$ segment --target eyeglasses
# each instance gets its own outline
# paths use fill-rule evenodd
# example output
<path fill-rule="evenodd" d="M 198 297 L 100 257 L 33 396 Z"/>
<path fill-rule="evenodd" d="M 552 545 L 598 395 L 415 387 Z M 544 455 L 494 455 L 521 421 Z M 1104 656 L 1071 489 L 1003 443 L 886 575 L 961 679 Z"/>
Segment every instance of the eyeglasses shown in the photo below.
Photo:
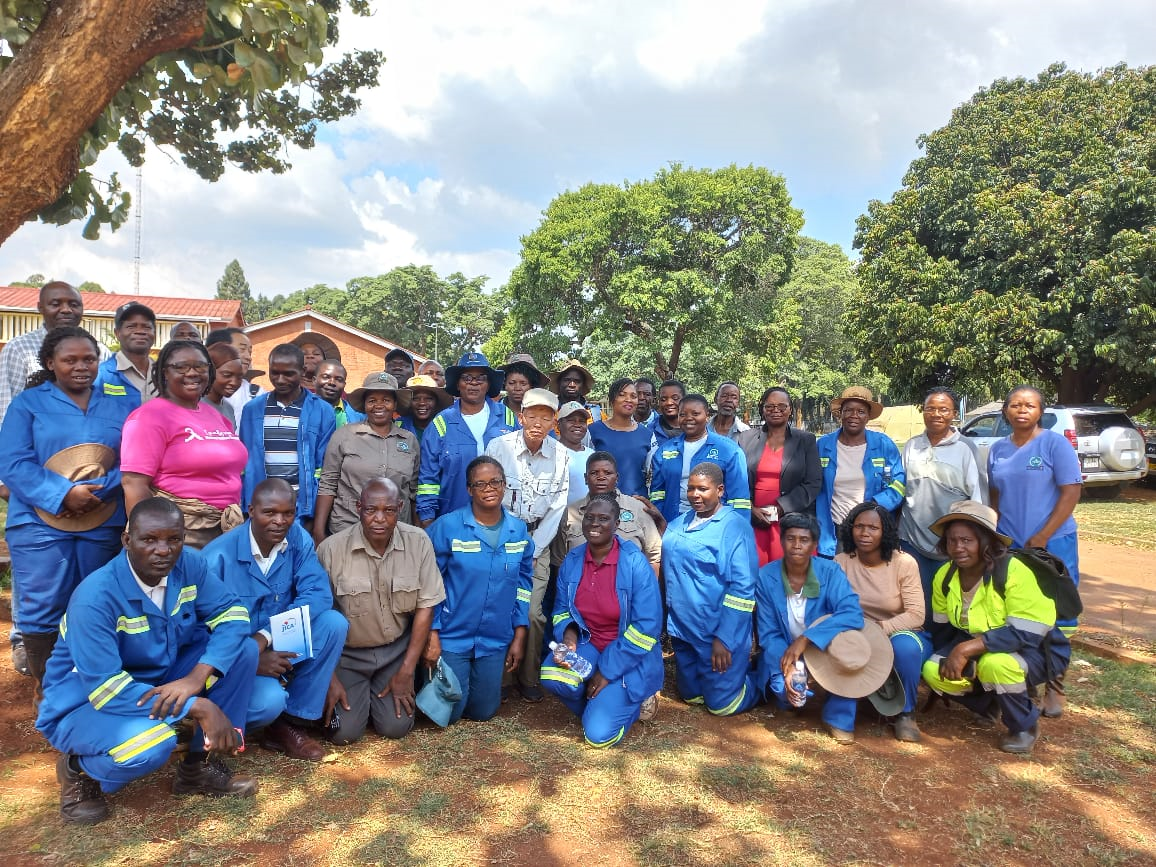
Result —
<path fill-rule="evenodd" d="M 193 372 L 200 374 L 206 374 L 209 370 L 209 365 L 204 363 L 182 363 L 174 364 L 170 363 L 165 367 L 181 375 L 186 375 Z"/>
<path fill-rule="evenodd" d="M 491 479 L 470 483 L 469 487 L 474 490 L 480 491 L 485 490 L 498 490 L 504 487 L 506 483 L 504 479 Z"/>
<path fill-rule="evenodd" d="M 483 375 L 462 375 L 459 379 L 459 383 L 464 384 L 481 384 L 488 383 L 488 377 Z"/>
<path fill-rule="evenodd" d="M 762 408 L 765 413 L 782 413 L 789 412 L 791 408 L 789 404 L 765 404 Z"/>

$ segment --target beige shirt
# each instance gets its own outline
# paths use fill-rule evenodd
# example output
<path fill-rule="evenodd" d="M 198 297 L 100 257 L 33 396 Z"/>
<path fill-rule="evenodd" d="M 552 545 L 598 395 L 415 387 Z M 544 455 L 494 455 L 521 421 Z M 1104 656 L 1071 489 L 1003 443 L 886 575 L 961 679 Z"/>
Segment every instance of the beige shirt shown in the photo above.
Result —
<path fill-rule="evenodd" d="M 336 606 L 349 622 L 346 646 L 363 648 L 386 646 L 401 637 L 409 627 L 415 610 L 432 607 L 445 599 L 444 587 L 431 541 L 423 530 L 399 522 L 384 554 L 380 555 L 366 542 L 360 523 L 325 539 L 316 550 L 319 560 L 330 576 Z"/>
<path fill-rule="evenodd" d="M 407 524 L 413 523 L 412 506 L 418 478 L 420 449 L 418 441 L 412 432 L 400 429 L 395 423 L 388 435 L 383 436 L 373 431 L 368 422 L 346 424 L 335 432 L 328 444 L 319 482 L 318 493 L 335 497 L 327 528 L 334 534 L 360 522 L 356 506 L 357 500 L 366 483 L 374 478 L 385 477 L 397 484 L 402 498 L 402 509 L 398 520 Z"/>
<path fill-rule="evenodd" d="M 143 377 L 132 361 L 123 351 L 118 351 L 114 356 L 117 369 L 131 383 L 140 391 L 142 404 L 157 396 L 152 383 L 152 377 L 155 361 L 150 358 L 147 372 Z"/>
<path fill-rule="evenodd" d="M 917 561 L 907 553 L 895 549 L 890 561 L 873 568 L 867 567 L 848 553 L 843 552 L 835 555 L 835 562 L 842 567 L 859 598 L 861 607 L 866 617 L 877 622 L 888 635 L 899 630 L 922 630 L 925 617 L 926 604 Z"/>
<path fill-rule="evenodd" d="M 641 503 L 633 497 L 619 493 L 617 499 L 622 511 L 617 535 L 621 538 L 632 542 L 638 546 L 653 565 L 658 566 L 661 561 L 662 538 L 652 518 L 646 514 Z M 582 521 L 590 497 L 584 497 L 568 507 L 551 550 L 555 564 L 560 564 L 567 554 L 586 541 L 582 531 Z"/>

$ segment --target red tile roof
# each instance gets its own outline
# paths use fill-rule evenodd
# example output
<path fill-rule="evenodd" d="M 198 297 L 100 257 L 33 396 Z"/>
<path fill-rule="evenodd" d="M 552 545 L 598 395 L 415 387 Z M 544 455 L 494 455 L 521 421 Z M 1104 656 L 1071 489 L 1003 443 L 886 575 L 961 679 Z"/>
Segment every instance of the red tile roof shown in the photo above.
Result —
<path fill-rule="evenodd" d="M 240 301 L 232 300 L 166 297 L 162 296 L 94 293 L 81 293 L 85 316 L 106 314 L 111 317 L 117 308 L 126 303 L 135 302 L 144 304 L 151 308 L 157 316 L 167 319 L 191 318 L 201 320 L 209 320 L 215 323 L 231 323 L 235 320 L 244 324 Z M 0 287 L 0 309 L 9 309 L 35 311 L 40 289 L 33 287 L 9 287 Z"/>

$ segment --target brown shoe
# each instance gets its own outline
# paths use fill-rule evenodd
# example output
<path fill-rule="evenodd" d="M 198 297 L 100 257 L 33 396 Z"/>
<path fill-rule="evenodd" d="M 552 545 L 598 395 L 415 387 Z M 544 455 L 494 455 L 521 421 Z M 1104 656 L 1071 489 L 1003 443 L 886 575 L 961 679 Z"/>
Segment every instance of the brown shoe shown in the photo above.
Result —
<path fill-rule="evenodd" d="M 98 782 L 83 772 L 71 770 L 69 754 L 63 754 L 59 757 L 56 767 L 57 778 L 61 785 L 61 803 L 60 812 L 62 820 L 67 823 L 84 824 L 93 824 L 101 822 L 108 817 L 109 809 Z"/>
<path fill-rule="evenodd" d="M 833 739 L 840 745 L 849 745 L 854 743 L 855 739 L 854 732 L 840 729 L 833 726 L 827 725 L 828 730 Z"/>
<path fill-rule="evenodd" d="M 230 795 L 242 797 L 254 797 L 258 788 L 256 780 L 246 775 L 234 774 L 221 759 L 215 758 L 193 762 L 185 761 L 178 762 L 172 790 L 176 794 L 203 794 L 216 797 Z"/>
<path fill-rule="evenodd" d="M 292 758 L 316 762 L 320 762 L 325 755 L 325 751 L 321 744 L 300 728 L 278 719 L 266 728 L 260 745 L 266 749 L 282 753 Z"/>
<path fill-rule="evenodd" d="M 1065 705 L 1065 696 L 1062 687 L 1062 683 L 1056 682 L 1049 682 L 1046 687 L 1044 695 L 1040 705 L 1042 715 L 1047 718 L 1061 718 Z"/>

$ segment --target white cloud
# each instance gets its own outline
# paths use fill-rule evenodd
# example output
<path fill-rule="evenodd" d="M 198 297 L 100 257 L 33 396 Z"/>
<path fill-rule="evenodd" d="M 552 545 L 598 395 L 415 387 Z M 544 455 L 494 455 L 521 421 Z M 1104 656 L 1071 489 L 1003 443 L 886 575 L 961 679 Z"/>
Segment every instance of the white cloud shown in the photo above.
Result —
<path fill-rule="evenodd" d="M 321 282 L 333 285 L 411 262 L 504 280 L 517 261 L 520 236 L 532 230 L 549 201 L 567 187 L 648 177 L 670 160 L 702 166 L 755 163 L 783 173 L 797 205 L 806 211 L 808 233 L 847 244 L 869 198 L 890 196 L 915 154 L 915 137 L 947 122 L 954 107 L 997 77 L 1036 74 L 1056 59 L 1089 71 L 1123 61 L 1135 65 L 1156 62 L 1156 19 L 1147 0 L 1107 3 L 1084 0 L 944 0 L 935 4 L 891 0 L 739 0 L 723 6 L 690 0 L 659 2 L 498 2 L 383 0 L 373 18 L 343 21 L 341 50 L 376 46 L 388 56 L 379 87 L 364 98 L 364 112 L 322 132 L 315 150 L 289 154 L 295 168 L 285 176 L 249 175 L 233 170 L 210 185 L 163 155 L 151 153 L 145 171 L 142 291 L 209 296 L 229 259 L 241 260 L 254 290 L 276 295 Z M 60 228 L 28 224 L 0 248 L 0 280 L 20 279 L 37 272 L 124 290 L 132 287 L 134 222 L 94 244 L 80 239 L 80 223 Z M 131 182 L 133 172 L 108 153 L 98 166 Z"/>

